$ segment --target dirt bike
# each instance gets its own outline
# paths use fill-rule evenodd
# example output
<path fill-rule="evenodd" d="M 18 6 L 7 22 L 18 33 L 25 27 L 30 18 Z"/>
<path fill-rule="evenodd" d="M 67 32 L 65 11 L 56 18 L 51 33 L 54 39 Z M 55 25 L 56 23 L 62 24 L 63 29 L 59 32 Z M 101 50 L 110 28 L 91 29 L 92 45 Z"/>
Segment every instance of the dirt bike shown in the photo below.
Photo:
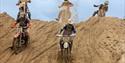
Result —
<path fill-rule="evenodd" d="M 98 11 L 98 16 L 100 17 L 104 17 L 105 15 L 105 11 L 101 9 L 101 10 Z"/>
<path fill-rule="evenodd" d="M 62 23 L 67 23 L 71 17 L 71 11 L 65 8 L 66 9 L 62 9 L 60 12 L 60 17 L 59 22 Z"/>
<path fill-rule="evenodd" d="M 94 12 L 93 16 L 97 15 L 96 14 L 100 17 L 104 17 L 106 12 L 108 8 L 107 6 L 102 6 L 101 9 L 98 10 Z M 94 7 L 97 7 L 95 4 Z"/>
<path fill-rule="evenodd" d="M 22 50 L 28 46 L 29 42 L 29 36 L 27 32 L 24 30 L 28 28 L 26 27 L 21 27 L 23 26 L 17 28 L 17 29 L 19 33 L 18 37 L 14 39 L 13 44 L 12 46 L 15 54 L 17 54 L 22 51 Z"/>
<path fill-rule="evenodd" d="M 97 16 L 102 17 L 104 17 L 106 12 L 107 11 L 105 11 L 101 9 L 102 10 L 98 10 L 94 12 L 93 16 L 95 16 L 97 13 Z"/>
<path fill-rule="evenodd" d="M 61 40 L 63 40 L 61 51 L 62 58 L 65 63 L 68 63 L 71 55 L 71 46 L 72 46 L 71 42 L 71 38 L 75 36 L 76 35 L 69 35 L 71 36 L 65 35 L 58 35 L 56 36 L 61 37 Z"/>

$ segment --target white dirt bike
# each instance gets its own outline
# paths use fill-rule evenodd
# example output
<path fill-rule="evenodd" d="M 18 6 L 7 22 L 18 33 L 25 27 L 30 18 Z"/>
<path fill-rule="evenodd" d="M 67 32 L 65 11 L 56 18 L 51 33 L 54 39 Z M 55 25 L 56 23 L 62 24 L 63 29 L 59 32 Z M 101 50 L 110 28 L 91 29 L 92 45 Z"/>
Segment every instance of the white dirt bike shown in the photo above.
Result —
<path fill-rule="evenodd" d="M 67 35 L 56 35 L 61 38 L 62 41 L 63 39 L 63 42 L 61 46 L 62 46 L 61 50 L 61 54 L 62 58 L 65 63 L 68 63 L 71 55 L 71 45 L 72 47 L 71 41 L 74 36 L 75 38 L 75 34 L 73 34 L 69 36 Z"/>
<path fill-rule="evenodd" d="M 71 17 L 71 11 L 67 9 L 61 9 L 60 13 L 60 17 L 59 22 L 62 23 L 67 23 Z"/>

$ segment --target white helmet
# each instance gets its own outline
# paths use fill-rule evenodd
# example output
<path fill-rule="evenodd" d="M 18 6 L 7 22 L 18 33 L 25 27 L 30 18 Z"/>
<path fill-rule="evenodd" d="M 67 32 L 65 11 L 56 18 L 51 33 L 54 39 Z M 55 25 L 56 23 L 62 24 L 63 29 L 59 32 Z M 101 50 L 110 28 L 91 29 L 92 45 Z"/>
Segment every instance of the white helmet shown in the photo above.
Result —
<path fill-rule="evenodd" d="M 107 0 L 103 3 L 107 5 L 109 4 L 109 1 Z"/>
<path fill-rule="evenodd" d="M 69 20 L 68 18 L 68 23 L 71 24 L 73 24 L 71 17 Z"/>

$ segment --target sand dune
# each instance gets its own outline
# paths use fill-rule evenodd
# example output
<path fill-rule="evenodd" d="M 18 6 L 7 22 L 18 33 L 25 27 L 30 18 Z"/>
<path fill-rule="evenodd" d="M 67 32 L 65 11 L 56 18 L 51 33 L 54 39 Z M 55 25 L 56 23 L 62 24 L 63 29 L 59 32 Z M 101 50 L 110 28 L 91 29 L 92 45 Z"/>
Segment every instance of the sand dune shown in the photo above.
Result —
<path fill-rule="evenodd" d="M 77 35 L 75 39 L 74 40 L 72 55 L 72 60 L 69 62 L 72 63 L 125 63 L 125 21 L 122 20 L 117 18 L 109 17 L 105 17 L 101 18 L 97 17 L 90 17 L 86 22 L 82 22 L 78 24 L 75 25 L 77 29 Z M 54 21 L 50 22 L 43 21 L 37 20 L 32 20 L 32 27 L 30 30 L 30 38 L 31 36 L 30 44 L 26 49 L 17 55 L 13 54 L 13 51 L 7 47 L 10 47 L 12 43 L 13 35 L 14 35 L 16 30 L 9 27 L 13 21 L 15 21 L 12 17 L 6 14 L 2 13 L 0 15 L 0 56 L 0 63 L 61 63 L 59 53 L 59 43 L 58 45 L 59 40 L 56 36 L 56 35 L 61 27 L 61 24 Z"/>

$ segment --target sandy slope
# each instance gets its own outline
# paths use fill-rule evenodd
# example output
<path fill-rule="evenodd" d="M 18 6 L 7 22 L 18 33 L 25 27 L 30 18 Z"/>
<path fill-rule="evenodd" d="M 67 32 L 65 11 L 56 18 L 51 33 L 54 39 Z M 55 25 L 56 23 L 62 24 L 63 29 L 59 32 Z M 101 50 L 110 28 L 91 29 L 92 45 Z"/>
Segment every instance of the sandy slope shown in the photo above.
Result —
<path fill-rule="evenodd" d="M 71 63 L 125 63 L 125 22 L 120 19 L 116 18 L 109 17 L 101 18 L 96 17 L 92 17 L 85 22 L 82 22 L 78 24 L 76 24 L 77 31 L 77 35 L 75 39 L 74 38 L 74 42 L 72 54 L 72 59 Z M 37 20 L 33 20 L 32 23 L 32 28 L 30 29 L 30 33 L 31 39 L 29 47 L 27 48 L 22 52 L 17 55 L 16 55 L 12 53 L 14 52 L 7 48 L 10 46 L 11 46 L 13 36 L 15 32 L 15 29 L 11 29 L 10 26 L 12 22 L 14 19 L 9 16 L 5 14 L 0 14 L 0 44 L 0 63 L 61 63 L 58 51 L 59 50 L 58 39 L 55 35 L 56 35 L 61 26 L 62 25 L 58 23 L 53 21 L 54 22 L 46 22 Z"/>

